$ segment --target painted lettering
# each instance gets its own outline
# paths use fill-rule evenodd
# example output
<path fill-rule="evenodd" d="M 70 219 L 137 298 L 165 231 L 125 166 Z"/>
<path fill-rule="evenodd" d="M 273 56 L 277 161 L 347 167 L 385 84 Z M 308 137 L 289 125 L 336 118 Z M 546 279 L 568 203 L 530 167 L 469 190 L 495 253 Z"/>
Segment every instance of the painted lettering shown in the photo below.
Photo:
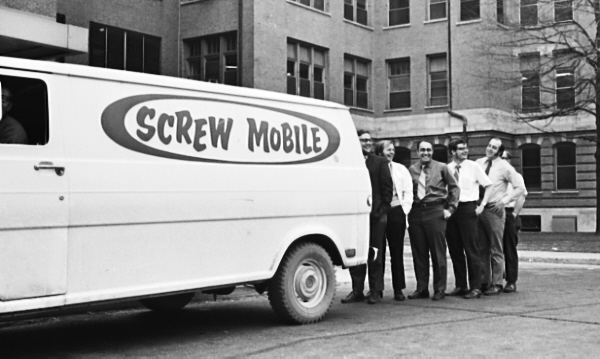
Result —
<path fill-rule="evenodd" d="M 303 152 L 306 154 L 308 154 L 312 152 L 312 148 L 309 146 L 308 145 L 308 128 L 307 126 L 303 124 L 301 127 L 302 127 L 302 137 L 303 139 L 302 144 Z"/>
<path fill-rule="evenodd" d="M 269 136 L 270 142 L 270 146 L 274 151 L 278 151 L 280 149 L 281 145 L 281 135 L 280 131 L 275 128 L 272 128 L 270 132 L 270 138 Z"/>
<path fill-rule="evenodd" d="M 172 138 L 171 134 L 167 136 L 165 134 L 165 125 L 167 122 L 169 126 L 172 127 L 174 126 L 174 117 L 166 114 L 161 114 L 158 120 L 157 129 L 158 136 L 161 142 L 166 145 L 170 143 Z"/>
<path fill-rule="evenodd" d="M 294 147 L 294 144 L 292 138 L 293 132 L 291 126 L 287 123 L 283 123 L 282 126 L 283 148 L 285 153 L 289 153 L 293 151 Z"/>
<path fill-rule="evenodd" d="M 200 141 L 207 133 L 201 128 L 207 124 L 207 120 L 205 119 L 196 119 L 198 120 L 194 120 L 196 127 L 193 146 L 196 151 L 200 152 L 206 149 L 207 146 L 205 144 L 201 144 Z"/>
<path fill-rule="evenodd" d="M 318 143 L 319 143 L 321 139 L 317 135 L 318 131 L 319 133 L 319 128 L 315 127 L 312 127 L 311 129 L 312 135 L 313 151 L 314 149 L 315 153 L 318 153 L 322 151 L 322 147 L 318 147 Z"/>
<path fill-rule="evenodd" d="M 268 123 L 264 121 L 261 121 L 260 127 L 257 131 L 257 128 L 255 120 L 251 118 L 247 118 L 248 123 L 249 127 L 248 136 L 248 149 L 252 152 L 254 152 L 254 146 L 255 142 L 258 148 L 262 139 L 264 152 L 269 153 L 268 134 Z"/>
<path fill-rule="evenodd" d="M 300 134 L 300 127 L 296 126 L 294 126 L 295 143 L 296 153 L 301 154 Z"/>
<path fill-rule="evenodd" d="M 184 137 L 187 144 L 193 143 L 190 137 L 189 131 L 193 123 L 193 119 L 189 111 L 180 111 L 176 113 L 177 118 L 177 122 L 176 141 L 181 144 Z"/>
<path fill-rule="evenodd" d="M 136 133 L 138 137 L 142 140 L 146 142 L 150 140 L 154 135 L 156 131 L 154 127 L 145 123 L 146 116 L 152 119 L 155 117 L 156 111 L 145 106 L 140 108 L 137 114 L 137 122 L 140 127 L 144 128 L 148 132 L 144 132 L 141 130 L 137 130 Z"/>
<path fill-rule="evenodd" d="M 225 126 L 225 119 L 219 119 L 218 127 L 216 124 L 216 120 L 215 117 L 209 117 L 210 130 L 212 146 L 217 149 L 219 137 L 221 139 L 221 143 L 222 149 L 227 150 L 232 127 L 234 121 L 230 118 L 227 119 L 227 126 Z"/>

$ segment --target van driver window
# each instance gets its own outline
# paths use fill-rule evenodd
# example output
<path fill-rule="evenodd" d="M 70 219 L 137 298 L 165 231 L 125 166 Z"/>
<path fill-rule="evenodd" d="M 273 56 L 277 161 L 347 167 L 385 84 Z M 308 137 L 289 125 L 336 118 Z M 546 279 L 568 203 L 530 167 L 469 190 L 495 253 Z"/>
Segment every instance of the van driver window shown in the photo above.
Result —
<path fill-rule="evenodd" d="M 49 139 L 48 124 L 47 87 L 43 81 L 29 78 L 22 78 L 10 76 L 0 76 L 0 84 L 2 91 L 2 117 L 0 120 L 0 146 L 7 144 L 16 145 L 43 145 L 47 144 Z"/>

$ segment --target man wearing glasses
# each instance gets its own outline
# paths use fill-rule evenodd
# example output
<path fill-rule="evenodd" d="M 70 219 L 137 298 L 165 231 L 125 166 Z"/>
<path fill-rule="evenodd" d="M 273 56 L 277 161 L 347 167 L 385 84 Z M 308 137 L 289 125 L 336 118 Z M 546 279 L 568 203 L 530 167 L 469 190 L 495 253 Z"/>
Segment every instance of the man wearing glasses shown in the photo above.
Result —
<path fill-rule="evenodd" d="M 370 153 L 373 146 L 369 132 L 360 129 L 357 133 L 370 177 L 372 192 L 372 204 L 370 218 L 370 252 L 368 264 L 368 272 L 370 292 L 368 299 L 368 304 L 377 304 L 383 296 L 383 250 L 385 243 L 385 231 L 387 220 L 387 214 L 390 210 L 393 193 L 393 183 L 387 159 Z M 349 267 L 352 283 L 352 291 L 346 298 L 342 299 L 342 303 L 351 303 L 364 301 L 365 297 L 363 293 L 365 279 L 367 272 L 367 264 Z"/>
<path fill-rule="evenodd" d="M 453 296 L 462 296 L 466 299 L 481 298 L 482 264 L 477 241 L 478 237 L 478 215 L 483 211 L 491 193 L 491 181 L 480 166 L 473 161 L 467 159 L 469 151 L 466 142 L 461 139 L 451 141 L 448 147 L 454 160 L 447 166 L 456 179 L 460 188 L 460 196 L 458 205 L 456 210 L 448 220 L 446 230 L 446 240 L 454 271 L 456 286 L 448 295 Z M 481 205 L 477 205 L 480 185 L 486 189 Z M 467 288 L 467 270 L 470 292 Z"/>
<path fill-rule="evenodd" d="M 527 193 L 526 188 L 524 193 L 515 200 L 506 205 L 505 210 L 506 214 L 505 227 L 503 238 L 503 250 L 505 258 L 505 273 L 506 285 L 503 291 L 506 293 L 511 293 L 516 292 L 517 289 L 516 282 L 518 278 L 518 255 L 517 251 L 518 239 L 518 231 L 520 228 L 520 219 L 518 216 L 524 204 Z M 508 151 L 504 151 L 501 158 L 510 164 L 512 157 Z M 514 189 L 510 183 L 508 189 L 509 196 Z M 518 173 L 516 174 L 522 178 L 522 176 Z"/>

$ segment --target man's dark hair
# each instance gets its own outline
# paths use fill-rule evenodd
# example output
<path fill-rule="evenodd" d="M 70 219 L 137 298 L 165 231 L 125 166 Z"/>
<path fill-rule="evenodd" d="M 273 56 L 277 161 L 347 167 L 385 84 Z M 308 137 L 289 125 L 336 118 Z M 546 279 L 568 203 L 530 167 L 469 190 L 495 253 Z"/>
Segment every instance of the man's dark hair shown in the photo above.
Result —
<path fill-rule="evenodd" d="M 501 139 L 497 138 L 493 138 L 489 141 L 494 140 L 496 140 L 500 142 L 500 145 L 498 149 L 497 156 L 500 157 L 501 157 L 505 149 L 504 144 L 503 144 Z"/>
<path fill-rule="evenodd" d="M 362 136 L 364 134 L 369 134 L 370 136 L 370 132 L 365 130 L 360 129 L 362 130 L 357 130 L 357 133 L 358 137 Z"/>
<path fill-rule="evenodd" d="M 465 144 L 466 146 L 466 141 L 463 139 L 455 139 L 450 142 L 448 146 L 450 153 L 458 151 L 457 150 L 457 146 L 461 144 Z"/>
<path fill-rule="evenodd" d="M 433 144 L 430 141 L 426 140 L 422 140 L 418 142 L 417 147 L 417 152 L 419 149 L 421 144 L 425 142 L 431 144 L 433 148 Z"/>

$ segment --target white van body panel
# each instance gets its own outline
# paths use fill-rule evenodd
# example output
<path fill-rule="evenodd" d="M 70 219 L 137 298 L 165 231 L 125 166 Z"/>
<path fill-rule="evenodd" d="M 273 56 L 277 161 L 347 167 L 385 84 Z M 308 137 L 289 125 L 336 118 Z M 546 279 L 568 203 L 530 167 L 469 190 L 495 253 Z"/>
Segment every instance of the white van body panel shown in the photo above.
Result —
<path fill-rule="evenodd" d="M 56 151 L 55 156 L 34 156 L 38 161 L 49 160 L 63 163 L 66 169 L 62 177 L 30 170 L 32 175 L 47 179 L 48 193 L 42 194 L 35 178 L 11 187 L 8 179 L 0 175 L 1 213 L 13 211 L 12 219 L 0 218 L 0 248 L 32 254 L 23 264 L 23 269 L 36 263 L 49 252 L 39 248 L 39 231 L 45 231 L 44 242 L 52 238 L 53 262 L 46 265 L 58 279 L 50 279 L 52 291 L 33 295 L 41 298 L 28 299 L 16 292 L 11 301 L 0 301 L 0 313 L 134 297 L 262 281 L 272 277 L 290 244 L 306 236 L 314 236 L 312 241 L 333 241 L 344 267 L 365 263 L 367 258 L 370 185 L 354 126 L 347 108 L 336 104 L 269 92 L 155 76 L 69 65 L 61 65 L 0 58 L 0 75 L 22 76 L 28 70 L 53 72 L 34 75 L 47 82 L 50 106 L 51 140 L 44 146 L 22 146 L 13 154 Z M 303 147 L 284 154 L 283 147 L 264 152 L 266 137 L 249 152 L 249 113 L 258 126 L 263 121 L 282 130 L 282 123 L 291 123 L 300 129 L 306 128 Z M 181 136 L 177 143 L 177 111 L 190 111 L 193 120 L 206 119 L 205 134 L 198 143 L 208 146 L 199 152 Z M 223 136 L 213 144 L 209 117 L 233 122 L 228 148 L 224 151 Z M 158 128 L 158 120 L 163 113 L 164 137 L 170 136 L 171 144 L 165 145 L 157 134 L 146 143 L 135 136 L 147 130 L 140 123 Z M 13 173 L 21 179 L 25 170 L 10 164 L 10 150 L 3 147 L 0 156 L 1 173 Z M 116 102 L 139 97 L 150 98 L 127 109 L 123 120 L 115 117 Z M 110 130 L 121 125 L 141 144 L 111 138 Z M 328 150 L 335 139 L 321 127 L 329 124 L 339 135 L 339 143 L 334 152 L 318 160 L 312 159 Z M 12 261 L 0 261 L 1 273 L 14 273 L 15 281 L 27 281 L 28 271 L 11 271 Z M 28 189 L 33 192 L 27 209 L 13 196 Z M 26 239 L 29 243 L 14 250 L 12 242 Z M 156 110 L 154 117 L 144 115 L 144 107 Z M 0 283 L 1 293 L 12 283 L 2 279 Z M 345 249 L 354 249 L 357 255 L 348 258 Z M 20 67 L 24 70 L 12 72 L 3 67 Z M 327 122 L 314 125 L 312 117 Z M 299 129 L 295 144 L 305 134 Z M 11 223 L 19 223 L 19 230 L 12 230 Z M 191 127 L 190 137 L 199 134 Z M 315 149 L 307 155 L 307 146 Z M 40 207 L 41 199 L 49 204 Z"/>

